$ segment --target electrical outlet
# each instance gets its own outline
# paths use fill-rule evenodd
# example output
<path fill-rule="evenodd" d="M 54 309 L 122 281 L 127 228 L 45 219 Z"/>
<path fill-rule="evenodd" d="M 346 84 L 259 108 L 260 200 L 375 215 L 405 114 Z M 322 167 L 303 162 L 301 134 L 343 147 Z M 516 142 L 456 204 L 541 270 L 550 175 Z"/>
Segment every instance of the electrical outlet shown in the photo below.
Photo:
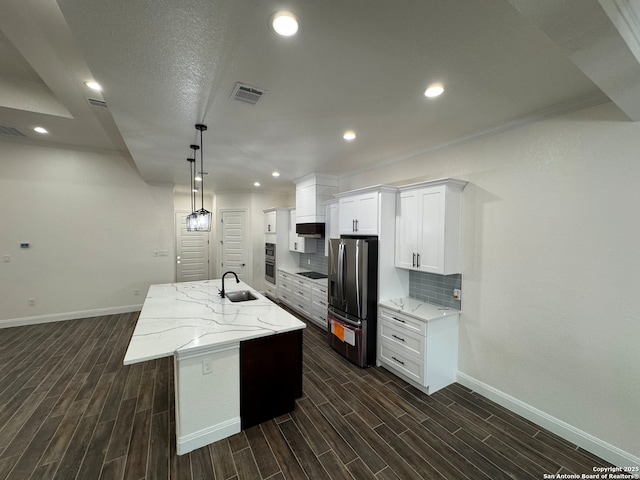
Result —
<path fill-rule="evenodd" d="M 36 299 L 32 297 L 30 298 L 28 298 L 28 305 L 31 306 L 36 306 Z"/>
<path fill-rule="evenodd" d="M 140 290 L 139 289 L 135 289 L 134 291 L 134 295 L 138 295 L 140 294 Z"/>
<path fill-rule="evenodd" d="M 211 359 L 207 359 L 202 361 L 202 369 L 203 375 L 207 375 L 213 373 L 213 362 Z"/>
<path fill-rule="evenodd" d="M 310 265 L 311 263 L 310 259 L 307 259 L 307 264 Z"/>
<path fill-rule="evenodd" d="M 454 289 L 453 294 L 453 298 L 459 300 L 461 300 L 461 290 L 459 289 Z"/>
<path fill-rule="evenodd" d="M 10 255 L 4 255 L 3 258 L 3 263 L 10 263 L 11 259 Z"/>

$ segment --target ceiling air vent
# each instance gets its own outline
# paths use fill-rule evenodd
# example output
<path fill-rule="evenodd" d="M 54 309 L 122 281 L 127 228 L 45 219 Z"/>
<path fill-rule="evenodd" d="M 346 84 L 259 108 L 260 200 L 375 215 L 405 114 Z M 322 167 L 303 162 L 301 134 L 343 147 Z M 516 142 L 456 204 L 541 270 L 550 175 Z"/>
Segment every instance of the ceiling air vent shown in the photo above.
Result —
<path fill-rule="evenodd" d="M 15 128 L 14 127 L 0 126 L 0 135 L 6 136 L 19 137 L 27 137 L 22 132 Z"/>
<path fill-rule="evenodd" d="M 239 83 L 237 83 L 232 94 L 232 99 L 253 105 L 254 105 L 261 99 L 265 92 L 265 91 L 257 89 L 253 87 Z"/>
<path fill-rule="evenodd" d="M 103 101 L 95 99 L 89 98 L 87 98 L 88 103 L 92 106 L 104 108 L 107 108 L 107 103 Z"/>

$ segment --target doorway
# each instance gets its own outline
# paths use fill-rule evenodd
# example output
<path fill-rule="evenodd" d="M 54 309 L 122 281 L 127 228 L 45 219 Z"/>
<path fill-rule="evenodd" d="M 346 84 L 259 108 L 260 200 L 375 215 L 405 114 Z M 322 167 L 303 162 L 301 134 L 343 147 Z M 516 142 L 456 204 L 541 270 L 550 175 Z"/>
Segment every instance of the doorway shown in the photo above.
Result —
<path fill-rule="evenodd" d="M 176 242 L 176 282 L 183 282 L 205 280 L 209 279 L 209 232 L 198 232 L 188 231 L 186 225 L 186 216 L 192 212 L 184 211 L 175 211 L 175 218 Z"/>
<path fill-rule="evenodd" d="M 247 210 L 243 209 L 235 210 L 220 210 L 220 217 L 221 221 L 220 228 L 221 267 L 220 276 L 228 271 L 232 271 L 236 273 L 238 278 L 249 284 L 252 283 L 252 275 L 250 251 L 247 247 Z"/>

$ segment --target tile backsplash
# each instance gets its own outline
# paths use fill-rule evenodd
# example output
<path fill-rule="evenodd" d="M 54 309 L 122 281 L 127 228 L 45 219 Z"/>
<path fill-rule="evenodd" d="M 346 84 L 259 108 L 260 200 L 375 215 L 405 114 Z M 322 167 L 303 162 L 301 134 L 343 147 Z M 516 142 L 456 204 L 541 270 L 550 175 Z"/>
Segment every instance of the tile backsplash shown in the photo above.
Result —
<path fill-rule="evenodd" d="M 461 310 L 461 301 L 453 298 L 453 289 L 461 289 L 462 274 L 445 275 L 441 275 L 423 272 L 409 271 L 409 297 L 435 304 L 456 309 Z"/>
<path fill-rule="evenodd" d="M 321 273 L 327 274 L 328 270 L 328 258 L 324 254 L 324 238 L 316 239 L 317 244 L 317 249 L 316 253 L 306 253 L 308 254 L 300 253 L 299 266 L 303 268 Z"/>

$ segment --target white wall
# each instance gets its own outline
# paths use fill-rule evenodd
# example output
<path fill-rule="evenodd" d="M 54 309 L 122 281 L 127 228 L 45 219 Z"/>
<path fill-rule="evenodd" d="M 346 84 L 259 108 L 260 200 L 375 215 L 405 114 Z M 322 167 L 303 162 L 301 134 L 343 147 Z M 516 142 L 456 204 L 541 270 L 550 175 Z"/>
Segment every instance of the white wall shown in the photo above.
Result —
<path fill-rule="evenodd" d="M 247 241 L 251 248 L 247 261 L 251 263 L 252 272 L 251 277 L 246 279 L 247 283 L 261 292 L 264 288 L 264 245 L 265 241 L 263 217 L 263 209 L 274 207 L 287 206 L 289 195 L 265 192 L 256 192 L 254 193 L 220 193 L 216 195 L 216 218 L 220 218 L 220 211 L 226 209 L 246 209 L 248 213 L 247 224 Z M 222 273 L 218 262 L 215 278 L 219 277 Z M 295 186 L 292 185 L 293 190 L 295 194 Z M 215 244 L 219 244 L 218 238 Z"/>
<path fill-rule="evenodd" d="M 463 285 L 459 364 L 460 372 L 633 455 L 640 456 L 640 297 L 638 293 L 640 265 L 640 123 L 628 122 L 612 103 L 533 124 L 492 137 L 461 144 L 346 178 L 341 181 L 341 191 L 379 183 L 403 183 L 451 176 L 469 181 L 463 199 Z"/>
<path fill-rule="evenodd" d="M 0 324 L 11 324 L 7 320 L 71 314 L 75 312 L 97 312 L 142 304 L 150 284 L 173 281 L 174 242 L 173 237 L 173 201 L 171 188 L 146 185 L 121 155 L 50 148 L 0 140 L 0 256 L 10 255 L 10 263 L 0 263 Z M 155 250 L 168 250 L 168 256 L 153 256 Z M 30 242 L 30 249 L 19 249 L 19 242 Z M 28 298 L 36 298 L 36 306 L 28 306 Z"/>

